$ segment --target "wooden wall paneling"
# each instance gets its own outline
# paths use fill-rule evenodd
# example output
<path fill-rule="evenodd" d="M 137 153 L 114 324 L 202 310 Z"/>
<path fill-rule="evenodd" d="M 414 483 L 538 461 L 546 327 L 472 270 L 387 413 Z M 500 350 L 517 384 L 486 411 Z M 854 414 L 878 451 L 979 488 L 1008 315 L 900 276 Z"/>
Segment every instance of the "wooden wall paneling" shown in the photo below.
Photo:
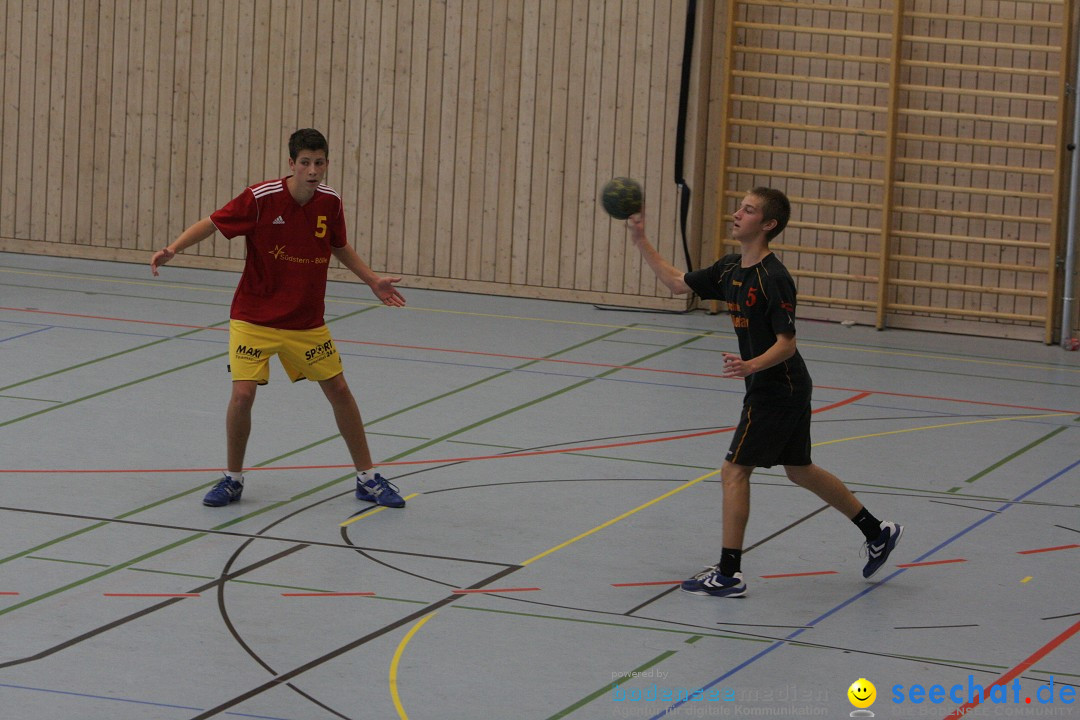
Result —
<path fill-rule="evenodd" d="M 442 223 L 440 213 L 449 210 L 440 191 L 439 172 L 441 161 L 439 148 L 442 134 L 444 51 L 446 6 L 442 3 L 429 4 L 430 9 L 426 67 L 427 81 L 424 133 L 424 143 L 418 260 L 418 274 L 425 277 L 433 277 L 435 273 L 435 253 L 436 237 Z"/>
<path fill-rule="evenodd" d="M 46 62 L 49 66 L 49 89 L 46 119 L 49 129 L 49 138 L 43 183 L 46 208 L 42 240 L 52 243 L 64 242 L 62 233 L 64 209 L 62 200 L 66 176 L 65 169 L 65 149 L 68 145 L 66 103 L 68 58 L 71 47 L 68 37 L 68 10 L 66 2 L 50 3 L 49 35 L 47 45 L 49 52 Z M 4 95 L 0 89 L 0 99 Z"/>
<path fill-rule="evenodd" d="M 573 234 L 576 238 L 574 257 L 574 290 L 584 291 L 592 288 L 594 253 L 599 226 L 608 221 L 598 201 L 600 190 L 607 179 L 599 171 L 599 159 L 605 144 L 603 126 L 601 122 L 601 104 L 603 93 L 604 51 L 604 23 L 607 3 L 602 0 L 587 0 L 587 17 L 583 29 L 585 36 L 583 44 L 585 53 L 582 63 L 574 66 L 582 75 L 582 106 L 579 184 L 579 197 Z"/>
<path fill-rule="evenodd" d="M 648 25 L 648 33 L 638 33 L 639 43 L 648 42 L 646 47 L 639 46 L 639 58 L 648 58 L 647 74 L 635 80 L 635 110 L 645 110 L 643 121 L 636 125 L 631 148 L 633 159 L 631 165 L 649 193 L 651 214 L 656 216 L 653 238 L 658 251 L 679 267 L 683 267 L 679 238 L 671 225 L 672 210 L 677 201 L 673 183 L 675 124 L 671 122 L 673 108 L 676 119 L 678 112 L 678 91 L 681 81 L 681 52 L 676 52 L 674 45 L 681 51 L 682 44 L 673 31 L 675 24 L 684 29 L 686 11 L 681 2 L 660 4 L 654 3 L 640 5 L 639 26 Z M 629 241 L 629 233 L 624 222 L 617 222 L 612 241 L 623 244 L 627 260 L 624 292 L 668 297 L 672 294 L 658 279 Z"/>
<path fill-rule="evenodd" d="M 286 73 L 282 53 L 287 32 L 286 0 L 274 0 L 257 6 L 257 18 L 254 30 L 255 54 L 254 72 L 261 77 L 266 97 L 263 116 L 263 135 L 259 142 L 253 142 L 253 149 L 261 171 L 243 182 L 247 184 L 282 176 L 289 172 L 287 162 L 287 138 L 296 129 L 284 121 L 284 109 L 286 93 L 284 82 Z M 335 166 L 340 162 L 340 133 L 330 128 L 322 128 L 330 145 L 328 177 L 334 177 Z M 326 24 L 327 50 L 336 53 L 343 51 L 339 24 Z M 220 198 L 214 198 L 203 212 L 212 211 L 241 191 L 242 184 Z M 207 128 L 215 125 L 217 117 L 207 112 L 206 117 Z M 208 23 L 208 44 L 215 36 L 212 25 Z M 339 124 L 343 122 L 344 112 L 340 109 L 335 118 Z M 216 10 L 210 7 L 211 24 Z M 208 162 L 212 162 L 210 153 L 203 153 Z M 343 77 L 346 68 L 342 67 L 340 72 Z M 331 185 L 338 187 L 332 180 Z"/>
<path fill-rule="evenodd" d="M 499 157 L 499 186 L 498 190 L 494 282 L 508 285 L 512 280 L 514 243 L 514 230 L 516 223 L 516 187 L 518 155 L 520 136 L 520 105 L 521 73 L 524 36 L 524 7 L 518 3 L 508 3 L 505 25 L 505 63 L 501 77 L 500 90 L 502 100 L 501 121 L 501 135 Z"/>
<path fill-rule="evenodd" d="M 421 217 L 426 212 L 427 198 L 423 192 L 425 161 L 425 120 L 427 112 L 427 56 L 430 6 L 426 3 L 416 3 L 413 8 L 411 31 L 408 88 L 407 153 L 405 174 L 403 178 L 403 193 L 404 213 L 401 238 L 402 250 L 400 272 L 409 275 L 419 275 L 419 246 L 426 243 L 428 239 L 422 232 Z"/>
<path fill-rule="evenodd" d="M 61 181 L 56 194 L 60 208 L 60 222 L 55 240 L 60 243 L 74 244 L 77 233 L 76 215 L 78 188 L 79 135 L 83 110 L 80 79 L 83 62 L 83 45 L 80 34 L 84 25 L 82 4 L 57 3 L 54 8 L 58 28 L 63 23 L 63 32 L 55 36 L 64 47 L 60 54 L 64 58 L 63 79 L 63 93 L 54 111 L 63 118 L 59 125 L 59 130 L 62 135 L 62 163 L 59 172 Z M 0 32 L 0 55 L 4 55 L 5 33 Z M 152 176 L 139 184 L 144 190 L 152 186 Z M 3 72 L 0 70 L 0 97 L 4 97 L 3 88 Z M 152 170 L 153 164 L 149 163 L 143 167 L 145 175 L 148 166 Z M 156 67 L 156 63 L 150 62 L 150 68 Z"/>
<path fill-rule="evenodd" d="M 527 204 L 528 227 L 525 284 L 541 287 L 545 285 L 544 273 L 546 253 L 548 249 L 546 240 L 547 218 L 547 173 L 551 163 L 552 89 L 552 76 L 555 47 L 554 28 L 557 2 L 540 3 L 537 26 L 535 84 L 532 111 L 534 117 L 531 147 L 529 190 Z"/>
<path fill-rule="evenodd" d="M 99 236 L 94 231 L 93 220 L 95 195 L 94 188 L 96 177 L 95 171 L 96 155 L 106 151 L 106 147 L 96 142 L 100 103 L 98 81 L 98 72 L 108 72 L 101 68 L 101 45 L 98 38 L 101 3 L 83 5 L 85 12 L 82 33 L 82 54 L 83 58 L 80 94 L 80 111 L 81 119 L 77 141 L 78 166 L 77 185 L 80 191 L 76 193 L 76 233 L 75 242 L 87 246 L 93 245 Z M 5 152 L 5 156 L 11 157 L 15 154 Z M 12 15 L 9 11 L 9 24 Z"/>
<path fill-rule="evenodd" d="M 232 155 L 233 189 L 228 198 L 235 197 L 247 186 L 265 179 L 259 176 L 258 170 L 262 159 L 253 161 L 253 157 L 261 158 L 254 150 L 251 129 L 255 112 L 253 92 L 255 65 L 255 22 L 256 6 L 253 0 L 238 0 L 239 9 L 235 31 L 236 47 L 235 71 L 236 75 L 236 99 L 234 111 L 234 142 Z M 301 88 L 312 88 L 312 82 L 301 83 Z M 257 141 L 260 149 L 265 141 L 260 137 Z"/>
<path fill-rule="evenodd" d="M 99 179 L 107 177 L 109 165 L 116 148 L 112 146 L 113 123 L 116 119 L 113 115 L 114 52 L 118 50 L 114 37 L 116 4 L 114 0 L 100 2 L 95 52 L 98 56 L 94 98 L 95 117 L 90 182 L 84 186 L 91 198 L 90 223 L 90 243 L 99 247 L 108 246 L 110 197 L 115 194 L 109 192 L 108 184 Z"/>
<path fill-rule="evenodd" d="M 0 21 L 4 22 L 0 30 L 0 87 L 0 96 L 3 100 L 3 105 L 0 109 L 0 151 L 7 157 L 12 157 L 10 153 L 9 137 L 16 132 L 18 117 L 18 104 L 9 101 L 9 92 L 13 92 L 12 74 L 17 65 L 15 61 L 19 54 L 16 9 L 13 3 L 3 2 L 0 6 Z M 13 224 L 13 204 L 10 199 L 14 177 L 8 173 L 0 177 L 0 236 L 12 236 L 11 228 Z"/>
<path fill-rule="evenodd" d="M 362 61 L 365 46 L 364 27 L 364 4 L 345 1 L 334 6 L 335 33 L 332 64 L 341 74 L 332 78 L 332 92 L 338 105 L 332 136 L 327 136 L 330 147 L 328 182 L 338 193 L 341 198 L 346 219 L 347 234 L 350 246 L 356 247 L 358 223 L 369 211 L 358 202 L 359 182 L 358 158 L 360 149 L 360 86 L 356 79 L 361 77 Z M 331 259 L 331 277 L 347 277 L 347 273 L 335 259 Z M 297 129 L 287 116 L 283 116 L 282 125 L 283 134 L 291 133 Z"/>
<path fill-rule="evenodd" d="M 544 210 L 544 229 L 542 237 L 542 284 L 546 287 L 559 287 L 563 286 L 561 271 L 564 256 L 573 256 L 572 246 L 562 232 L 564 212 L 564 191 L 567 185 L 567 167 L 568 109 L 571 101 L 568 96 L 573 13 L 573 0 L 560 0 L 554 7 L 551 54 L 550 99 L 548 103 L 549 131 L 546 176 L 543 180 L 545 197 Z"/>
<path fill-rule="evenodd" d="M 537 113 L 537 86 L 540 15 L 540 3 L 525 3 L 522 20 L 520 79 L 517 114 L 517 144 L 514 189 L 514 217 L 511 246 L 511 258 L 509 282 L 514 285 L 526 285 L 529 281 L 529 248 L 531 237 L 530 211 L 533 203 L 532 184 L 534 157 L 534 130 Z"/>
<path fill-rule="evenodd" d="M 156 250 L 171 242 L 182 228 L 182 219 L 175 219 L 171 211 L 172 164 L 174 159 L 173 127 L 172 123 L 173 107 L 176 34 L 174 30 L 176 22 L 176 0 L 162 0 L 156 5 L 157 49 L 150 62 L 155 62 L 156 84 L 152 99 L 155 118 L 152 144 L 156 149 L 153 166 L 152 182 L 148 187 L 148 198 L 152 206 L 152 215 L 147 230 L 152 236 L 149 249 Z M 83 147 L 80 135 L 79 188 L 92 181 L 90 175 L 85 175 L 81 152 Z M 80 221 L 76 224 L 79 232 L 87 227 L 82 223 L 82 203 L 85 193 L 78 193 Z M 81 90 L 83 97 L 80 101 L 80 107 L 87 107 L 86 98 L 91 91 L 84 82 Z M 89 57 L 84 49 L 84 64 Z"/>
<path fill-rule="evenodd" d="M 121 146 L 124 160 L 123 178 L 137 184 L 141 168 L 145 161 L 141 144 L 142 134 L 141 130 L 144 119 L 143 83 L 146 72 L 144 65 L 144 44 L 146 40 L 146 6 L 142 3 L 134 3 L 129 6 L 127 33 L 120 42 L 126 49 L 125 70 L 123 81 L 126 87 L 126 98 Z M 122 195 L 121 212 L 118 225 L 118 240 L 121 247 L 130 250 L 137 248 L 139 232 L 138 220 L 141 192 L 135 186 L 128 192 L 116 193 Z"/>
<path fill-rule="evenodd" d="M 483 74 L 486 89 L 483 145 L 483 154 L 480 159 L 482 171 L 477 191 L 483 197 L 479 217 L 475 220 L 478 237 L 476 243 L 477 252 L 470 255 L 469 267 L 474 269 L 474 279 L 487 282 L 495 282 L 497 275 L 497 248 L 501 243 L 499 232 L 500 204 L 499 200 L 502 181 L 502 164 L 500 154 L 506 129 L 503 125 L 504 99 L 504 75 L 507 58 L 507 3 L 496 0 L 481 3 L 481 11 L 486 18 L 484 25 L 490 45 L 490 54 L 487 67 L 479 65 L 478 72 Z"/>
<path fill-rule="evenodd" d="M 474 134 L 474 117 L 476 98 L 476 56 L 477 50 L 478 0 L 462 0 L 459 36 L 457 76 L 457 109 L 455 122 L 456 134 L 453 144 L 453 211 L 448 217 L 452 218 L 450 245 L 447 272 L 450 278 L 465 279 L 468 249 L 475 231 L 470 214 L 473 204 L 471 199 L 470 164 Z"/>
<path fill-rule="evenodd" d="M 626 171 L 620 166 L 617 151 L 619 144 L 616 134 L 616 124 L 619 119 L 618 97 L 622 90 L 620 86 L 620 47 L 616 37 L 610 36 L 614 28 L 621 27 L 622 3 L 618 0 L 608 0 L 603 4 L 601 37 L 603 37 L 601 58 L 599 64 L 598 131 L 597 135 L 596 186 L 593 195 L 598 196 L 603 185 L 613 177 L 625 175 Z M 598 204 L 593 214 L 594 222 L 591 240 L 592 245 L 590 290 L 601 291 L 611 286 L 608 280 L 609 274 L 611 238 L 611 221 Z"/>
<path fill-rule="evenodd" d="M 576 287 L 578 251 L 585 238 L 578 239 L 577 230 L 582 204 L 593 204 L 593 184 L 582 186 L 583 164 L 584 113 L 589 11 L 589 0 L 569 0 L 566 12 L 569 26 L 564 41 L 568 44 L 560 53 L 565 60 L 566 69 L 560 68 L 557 74 L 566 102 L 563 118 L 565 129 L 563 145 L 559 151 L 562 164 L 562 173 L 556 185 L 549 193 L 558 193 L 561 210 L 553 227 L 559 239 L 557 285 L 561 288 L 570 289 Z"/>
<path fill-rule="evenodd" d="M 245 57 L 246 69 L 239 77 L 247 80 L 244 96 L 248 97 L 249 109 L 247 121 L 247 174 L 240 182 L 234 195 L 244 187 L 274 177 L 280 177 L 288 172 L 282 138 L 275 128 L 268 125 L 269 103 L 269 76 L 272 59 L 276 53 L 270 46 L 270 4 L 255 2 L 249 16 L 250 29 L 246 31 L 251 50 Z M 325 90 L 329 76 L 329 42 L 314 54 L 319 66 L 308 80 L 315 88 L 315 107 L 323 107 L 323 119 L 328 116 L 329 97 Z M 317 12 L 328 32 L 332 18 L 327 12 L 327 2 L 320 0 Z M 307 124 L 326 132 L 326 124 L 319 125 L 317 119 L 312 117 Z M 272 163 L 267 159 L 272 156 L 276 159 Z"/>
<path fill-rule="evenodd" d="M 309 84 L 307 75 L 300 75 L 304 56 L 302 52 L 304 37 L 304 3 L 293 0 L 284 0 L 283 5 L 283 26 L 281 44 L 279 48 L 282 75 L 281 114 L 282 127 L 288 134 L 300 128 L 300 105 L 301 85 L 307 88 Z M 363 35 L 358 40 L 355 34 L 358 30 L 362 33 L 363 4 L 353 3 L 350 9 L 349 30 L 349 46 L 350 58 L 363 49 Z M 359 64 L 351 65 L 348 77 L 348 90 L 359 94 Z M 331 150 L 335 155 L 346 146 L 340 140 Z M 358 12 L 361 18 L 360 27 L 356 29 L 353 24 Z M 235 3 L 225 3 L 226 13 L 235 8 Z M 283 147 L 279 152 L 279 157 L 287 157 L 287 150 Z M 341 162 L 346 158 L 338 157 L 335 162 Z M 287 171 L 287 166 L 281 169 L 281 175 Z"/>
<path fill-rule="evenodd" d="M 210 210 L 203 206 L 202 194 L 204 181 L 204 169 L 208 160 L 204 153 L 204 135 L 210 126 L 205 112 L 208 99 L 212 97 L 213 87 L 208 81 L 211 70 L 208 66 L 208 0 L 189 0 L 186 11 L 189 16 L 190 30 L 190 63 L 187 76 L 183 78 L 186 114 L 185 135 L 181 136 L 185 161 L 185 171 L 179 184 L 183 189 L 183 198 L 180 208 L 179 222 L 184 227 L 209 214 Z M 189 251 L 202 257 L 213 257 L 214 243 L 201 243 Z"/>
<path fill-rule="evenodd" d="M 213 55 L 218 60 L 208 59 L 208 69 L 216 78 L 209 100 L 217 109 L 208 112 L 207 127 L 213 127 L 215 154 L 212 166 L 213 174 L 207 173 L 207 186 L 202 213 L 204 217 L 217 210 L 241 192 L 247 182 L 258 182 L 237 179 L 234 169 L 237 161 L 236 144 L 237 125 L 235 120 L 238 101 L 237 48 L 235 40 L 240 16 L 239 5 L 234 2 L 215 4 L 220 10 L 220 17 L 213 10 L 208 18 L 209 23 L 220 22 L 221 32 L 208 34 L 208 43 L 216 42 L 220 45 Z M 239 262 L 246 251 L 243 237 L 228 239 L 216 232 L 211 240 L 215 257 Z M 282 71 L 286 78 L 283 84 L 287 86 L 288 53 L 283 56 Z"/>
<path fill-rule="evenodd" d="M 382 270 L 386 268 L 388 256 L 388 236 L 391 216 L 396 211 L 391 206 L 394 200 L 390 191 L 393 180 L 390 174 L 395 143 L 394 130 L 395 85 L 397 56 L 397 1 L 377 4 L 381 11 L 378 35 L 369 38 L 378 48 L 378 79 L 375 92 L 371 98 L 375 111 L 374 134 L 374 173 L 372 185 L 366 192 L 370 197 L 371 232 L 369 253 L 366 259 L 373 269 Z"/>
<path fill-rule="evenodd" d="M 138 143 L 139 149 L 135 175 L 133 192 L 137 197 L 135 210 L 132 214 L 134 229 L 131 248 L 143 252 L 154 252 L 172 239 L 154 237 L 155 198 L 153 192 L 155 186 L 157 167 L 162 150 L 157 136 L 159 124 L 158 111 L 158 90 L 160 83 L 161 3 L 146 3 L 143 9 L 141 55 L 142 73 L 131 80 L 141 84 L 137 123 Z"/>
<path fill-rule="evenodd" d="M 52 137 L 50 125 L 53 83 L 62 84 L 61 75 L 55 73 L 51 48 L 54 29 L 53 4 L 52 0 L 44 0 L 38 4 L 38 19 L 35 41 L 34 65 L 35 83 L 34 108 L 34 131 L 31 151 L 37 160 L 30 165 L 31 186 L 37 189 L 30 205 L 29 230 L 30 237 L 38 241 L 53 242 L 47 232 L 48 215 L 57 211 L 49 207 L 54 204 L 48 201 L 50 185 L 50 154 L 56 144 Z"/>
<path fill-rule="evenodd" d="M 632 163 L 634 158 L 634 128 L 646 108 L 642 108 L 637 85 L 638 75 L 636 57 L 639 49 L 637 32 L 641 30 L 651 33 L 650 29 L 638 28 L 639 3 L 623 2 L 618 25 L 617 45 L 619 52 L 617 61 L 615 87 L 615 114 L 613 126 L 613 175 L 624 176 L 634 176 L 635 169 Z M 625 229 L 618 223 L 609 223 L 603 231 L 608 247 L 607 278 L 602 288 L 620 293 L 625 291 L 626 257 Z"/>
<path fill-rule="evenodd" d="M 394 91 L 390 175 L 382 181 L 389 183 L 389 208 L 390 212 L 385 240 L 387 247 L 385 264 L 378 271 L 400 274 L 402 270 L 405 242 L 414 242 L 413 238 L 406 239 L 404 232 L 409 211 L 406 205 L 406 185 L 410 147 L 410 80 L 413 70 L 411 66 L 412 55 L 414 2 L 403 1 L 398 3 L 396 24 L 397 34 L 395 42 Z M 338 88 L 335 93 L 342 92 L 344 88 Z"/>
<path fill-rule="evenodd" d="M 437 205 L 437 216 L 435 221 L 433 269 L 432 275 L 441 278 L 450 278 L 453 233 L 461 195 L 455 185 L 458 134 L 459 90 L 461 55 L 462 7 L 457 3 L 447 3 L 443 27 L 443 62 L 440 82 L 442 90 L 442 99 L 439 124 L 440 134 L 437 150 L 439 160 L 436 191 Z"/>
<path fill-rule="evenodd" d="M 20 115 L 14 153 L 5 157 L 13 159 L 17 168 L 28 168 L 29 175 L 33 177 L 33 162 L 37 129 L 37 108 L 35 99 L 38 94 L 37 57 L 36 42 L 39 24 L 39 8 L 37 3 L 23 4 L 23 14 L 21 20 L 21 48 L 18 57 L 18 106 Z M 14 233 L 16 237 L 32 240 L 42 239 L 32 234 L 33 194 L 20 182 L 14 187 Z"/>
<path fill-rule="evenodd" d="M 378 133 L 378 93 L 380 74 L 381 5 L 367 2 L 364 20 L 362 74 L 357 78 L 358 84 L 360 111 L 359 153 L 357 167 L 357 200 L 353 211 L 357 220 L 350 229 L 356 251 L 367 261 L 371 261 L 375 245 L 374 231 L 376 167 L 377 152 L 380 140 Z M 443 7 L 439 2 L 432 7 Z"/>

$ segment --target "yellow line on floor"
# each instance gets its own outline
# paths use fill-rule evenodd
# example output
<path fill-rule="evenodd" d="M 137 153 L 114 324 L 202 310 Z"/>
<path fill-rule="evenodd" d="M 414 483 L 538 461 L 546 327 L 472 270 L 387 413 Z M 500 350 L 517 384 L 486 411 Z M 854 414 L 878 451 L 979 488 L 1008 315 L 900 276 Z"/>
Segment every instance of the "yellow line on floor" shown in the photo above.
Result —
<path fill-rule="evenodd" d="M 366 517 L 369 517 L 379 512 L 390 509 L 386 507 L 378 507 L 375 509 L 352 517 L 345 521 L 340 523 L 338 527 L 346 527 Z M 416 497 L 421 493 L 414 493 L 404 497 L 405 502 L 412 499 Z"/>
<path fill-rule="evenodd" d="M 646 508 L 678 493 L 694 485 L 718 474 L 720 470 L 718 469 L 689 481 L 641 505 L 543 552 L 521 563 L 522 566 L 526 566 L 542 558 L 567 547 L 576 542 L 616 523 Z"/>
<path fill-rule="evenodd" d="M 393 702 L 399 718 L 403 720 L 409 719 L 401 703 L 397 685 L 398 667 L 405 648 L 414 635 L 425 623 L 436 615 L 438 611 L 434 611 L 418 620 L 400 642 L 392 658 L 389 671 L 389 686 Z"/>
<path fill-rule="evenodd" d="M 817 447 L 837 443 L 921 431 L 939 429 L 958 426 L 1002 422 L 1032 420 L 1030 419 L 1068 416 L 1072 416 L 1076 413 L 1053 413 L 1049 414 L 1030 415 L 1015 417 L 1007 417 L 954 422 L 936 425 L 922 426 L 914 428 L 887 431 L 864 435 L 842 438 L 814 443 L 812 447 Z"/>

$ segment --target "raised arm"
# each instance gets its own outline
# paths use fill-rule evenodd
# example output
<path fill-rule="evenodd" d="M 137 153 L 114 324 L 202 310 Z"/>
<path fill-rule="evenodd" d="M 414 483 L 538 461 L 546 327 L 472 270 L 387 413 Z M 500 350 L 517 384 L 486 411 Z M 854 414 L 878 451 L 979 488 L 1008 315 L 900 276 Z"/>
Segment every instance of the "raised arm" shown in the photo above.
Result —
<path fill-rule="evenodd" d="M 640 252 L 643 258 L 654 272 L 659 280 L 675 294 L 680 295 L 690 293 L 691 289 L 684 281 L 684 272 L 678 269 L 665 260 L 650 243 L 645 234 L 644 225 L 644 208 L 641 213 L 633 215 L 627 220 L 627 225 L 631 232 L 631 240 Z"/>

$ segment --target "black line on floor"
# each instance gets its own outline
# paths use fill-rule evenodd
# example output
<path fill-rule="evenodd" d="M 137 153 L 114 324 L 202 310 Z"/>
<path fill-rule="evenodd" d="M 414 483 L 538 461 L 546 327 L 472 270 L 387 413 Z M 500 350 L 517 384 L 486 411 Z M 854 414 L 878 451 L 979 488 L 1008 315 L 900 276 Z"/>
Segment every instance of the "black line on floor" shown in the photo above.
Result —
<path fill-rule="evenodd" d="M 0 669 L 39 660 L 118 627 L 184 600 L 186 598 L 171 598 L 111 622 L 34 654 L 20 659 L 0 663 Z M 299 544 L 252 564 L 233 573 L 221 576 L 188 592 L 192 593 L 200 593 L 248 573 L 287 556 L 307 546 L 306 544 Z"/>
<path fill-rule="evenodd" d="M 439 609 L 466 595 L 460 594 L 453 594 L 427 605 L 423 608 L 403 617 L 292 670 L 277 676 L 271 680 L 231 699 L 192 718 L 191 720 L 204 720 L 218 714 L 266 691 L 286 683 L 290 680 L 331 660 L 345 654 Z M 517 571 L 521 566 L 507 567 L 476 583 L 467 589 L 481 589 L 486 585 Z"/>
<path fill-rule="evenodd" d="M 88 515 L 0 506 L 0 511 L 18 512 L 120 524 L 222 536 L 273 541 L 349 550 L 361 549 L 366 551 L 422 557 L 441 560 L 447 560 L 504 567 L 509 563 L 439 555 L 373 547 L 361 547 L 349 544 L 334 543 L 304 539 L 220 530 L 208 529 Z M 286 519 L 311 508 L 318 504 L 341 497 L 340 493 L 300 509 L 281 518 Z M 343 494 L 352 494 L 351 490 Z"/>
<path fill-rule="evenodd" d="M 989 513 L 1000 514 L 1001 510 L 997 510 L 975 507 L 958 503 L 945 502 L 941 500 L 931 499 L 929 502 L 937 504 L 947 505 Z"/>

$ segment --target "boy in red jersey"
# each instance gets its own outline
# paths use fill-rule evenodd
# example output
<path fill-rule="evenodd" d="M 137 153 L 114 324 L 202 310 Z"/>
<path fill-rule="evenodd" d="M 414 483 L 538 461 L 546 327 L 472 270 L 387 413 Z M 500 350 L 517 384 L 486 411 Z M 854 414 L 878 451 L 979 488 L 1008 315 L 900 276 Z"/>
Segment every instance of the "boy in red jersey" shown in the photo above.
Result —
<path fill-rule="evenodd" d="M 328 162 L 328 142 L 318 130 L 301 128 L 289 138 L 289 176 L 251 186 L 212 215 L 191 225 L 172 243 L 154 254 L 150 263 L 153 274 L 178 253 L 219 231 L 226 237 L 246 236 L 246 264 L 232 303 L 230 318 L 230 363 L 232 391 L 226 416 L 227 466 L 223 477 L 202 499 L 206 506 L 223 506 L 240 499 L 243 489 L 243 463 L 251 426 L 251 412 L 257 387 L 268 382 L 270 357 L 276 354 L 292 382 L 306 378 L 318 382 L 332 407 L 337 425 L 357 470 L 356 497 L 397 509 L 405 504 L 395 487 L 375 471 L 358 406 L 345 380 L 342 364 L 323 318 L 328 265 L 331 254 L 368 286 L 387 307 L 403 307 L 406 301 L 394 286 L 401 277 L 384 277 L 373 272 L 348 243 L 342 201 L 333 189 L 323 184 Z"/>
<path fill-rule="evenodd" d="M 810 426 L 812 381 L 795 342 L 796 289 L 790 273 L 769 248 L 769 241 L 781 233 L 790 218 L 790 201 L 780 190 L 762 187 L 751 189 L 733 216 L 732 239 L 739 241 L 741 253 L 728 254 L 710 267 L 684 274 L 660 256 L 645 235 L 642 213 L 628 219 L 632 241 L 657 277 L 675 294 L 697 293 L 701 298 L 726 301 L 741 352 L 723 354 L 723 377 L 744 378 L 746 390 L 740 419 L 722 467 L 722 554 L 718 563 L 682 583 L 682 590 L 695 594 L 719 597 L 743 597 L 748 592 L 741 570 L 742 547 L 749 515 L 750 477 L 755 468 L 781 464 L 790 481 L 809 490 L 850 519 L 865 536 L 868 559 L 862 574 L 868 579 L 881 568 L 903 534 L 904 526 L 875 518 L 836 476 L 811 462 Z"/>

